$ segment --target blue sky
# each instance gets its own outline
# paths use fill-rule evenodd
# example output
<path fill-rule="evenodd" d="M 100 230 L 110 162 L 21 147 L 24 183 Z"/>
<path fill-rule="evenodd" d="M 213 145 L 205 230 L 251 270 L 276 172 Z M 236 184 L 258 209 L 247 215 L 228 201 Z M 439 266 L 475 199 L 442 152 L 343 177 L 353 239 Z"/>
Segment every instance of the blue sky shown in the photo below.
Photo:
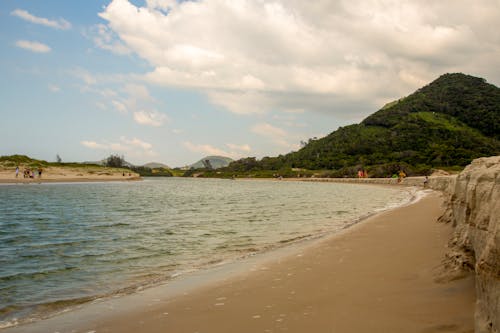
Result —
<path fill-rule="evenodd" d="M 477 1 L 472 9 L 467 2 L 443 1 L 436 4 L 430 1 L 318 1 L 313 4 L 298 0 L 280 1 L 191 1 L 177 2 L 173 0 L 53 1 L 19 1 L 3 0 L 0 5 L 0 155 L 20 153 L 51 161 L 59 154 L 64 161 L 98 160 L 116 152 L 135 164 L 157 161 L 173 166 L 190 164 L 207 155 L 225 155 L 233 158 L 273 156 L 299 149 L 300 140 L 326 135 L 340 126 L 358 122 L 388 102 L 408 94 L 446 72 L 462 72 L 483 77 L 493 84 L 500 85 L 500 37 L 496 31 L 500 20 L 499 1 Z"/>

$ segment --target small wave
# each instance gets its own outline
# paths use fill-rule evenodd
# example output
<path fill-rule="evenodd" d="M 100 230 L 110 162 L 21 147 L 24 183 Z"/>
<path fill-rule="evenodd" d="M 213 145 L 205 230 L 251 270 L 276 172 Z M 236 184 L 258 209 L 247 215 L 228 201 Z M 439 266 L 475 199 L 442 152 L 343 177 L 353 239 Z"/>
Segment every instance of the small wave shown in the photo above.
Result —
<path fill-rule="evenodd" d="M 123 227 L 127 227 L 131 225 L 129 223 L 119 222 L 118 223 L 102 224 L 92 226 L 93 229 L 103 229 L 110 228 Z"/>
<path fill-rule="evenodd" d="M 278 242 L 281 244 L 285 244 L 294 242 L 308 238 L 312 237 L 314 235 L 310 234 L 305 234 L 307 235 L 303 235 L 287 239 L 281 240 Z"/>
<path fill-rule="evenodd" d="M 40 271 L 24 272 L 8 275 L 0 276 L 0 282 L 5 282 L 9 281 L 27 279 L 25 280 L 37 279 L 70 271 L 77 271 L 81 269 L 75 266 L 68 266 L 66 267 L 58 268 L 50 270 Z"/>
<path fill-rule="evenodd" d="M 62 241 L 56 242 L 47 242 L 36 244 L 38 243 L 30 244 L 30 248 L 41 249 L 50 248 L 48 249 L 63 247 L 73 247 L 94 242 L 93 240 L 87 239 L 83 239 L 79 240 Z"/>
<path fill-rule="evenodd" d="M 58 300 L 52 302 L 40 303 L 29 305 L 13 306 L 9 306 L 0 309 L 0 328 L 6 328 L 16 326 L 20 324 L 27 323 L 42 319 L 45 319 L 63 312 L 65 312 L 71 308 L 89 302 L 96 298 L 94 295 L 89 297 L 86 297 Z M 15 314 L 21 314 L 28 313 L 30 315 L 19 318 L 12 316 Z"/>

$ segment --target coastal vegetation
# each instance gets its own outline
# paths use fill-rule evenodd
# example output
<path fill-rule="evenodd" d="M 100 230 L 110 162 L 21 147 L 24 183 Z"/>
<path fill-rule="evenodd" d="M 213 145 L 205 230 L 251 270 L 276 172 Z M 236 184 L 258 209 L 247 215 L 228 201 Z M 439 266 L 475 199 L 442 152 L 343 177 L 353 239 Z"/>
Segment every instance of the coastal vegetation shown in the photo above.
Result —
<path fill-rule="evenodd" d="M 70 170 L 74 172 L 79 172 L 89 174 L 106 173 L 108 174 L 130 172 L 127 168 L 115 166 L 106 166 L 90 163 L 64 162 L 50 162 L 43 160 L 34 159 L 25 155 L 11 155 L 9 156 L 0 156 L 0 170 L 9 170 L 14 171 L 18 167 L 21 169 L 29 169 L 36 170 L 41 169 L 45 170 L 55 168 L 65 170 Z"/>

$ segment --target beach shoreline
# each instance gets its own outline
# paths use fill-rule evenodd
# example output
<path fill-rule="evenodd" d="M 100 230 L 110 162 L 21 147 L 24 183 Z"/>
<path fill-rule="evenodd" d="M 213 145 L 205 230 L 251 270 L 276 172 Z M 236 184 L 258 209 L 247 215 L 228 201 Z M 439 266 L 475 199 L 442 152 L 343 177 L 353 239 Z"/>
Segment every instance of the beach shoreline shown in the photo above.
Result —
<path fill-rule="evenodd" d="M 0 185 L 12 185 L 35 184 L 60 183 L 87 183 L 110 182 L 137 181 L 143 180 L 143 178 L 138 176 L 136 177 L 122 177 L 121 178 L 117 177 L 105 177 L 97 178 L 99 177 L 91 178 L 82 177 L 80 178 L 59 178 L 55 179 L 49 178 L 42 178 L 26 179 L 22 178 L 16 179 L 0 179 Z"/>
<path fill-rule="evenodd" d="M 118 170 L 111 168 L 98 167 L 85 169 L 86 168 L 56 167 L 48 167 L 44 169 L 43 168 L 41 176 L 36 172 L 33 178 L 25 178 L 21 170 L 16 178 L 15 169 L 8 169 L 0 170 L 0 184 L 30 184 L 53 183 L 79 183 L 96 182 L 119 181 L 135 181 L 143 179 L 136 172 L 125 172 L 122 170 Z"/>
<path fill-rule="evenodd" d="M 373 215 L 335 234 L 289 246 L 227 266 L 215 267 L 211 272 L 199 272 L 168 283 L 164 286 L 150 288 L 135 294 L 86 305 L 74 311 L 32 324 L 6 329 L 6 332 L 66 331 L 129 332 L 140 330 L 147 332 L 167 331 L 178 332 L 193 332 L 197 330 L 212 332 L 239 331 L 243 332 L 278 331 L 285 328 L 290 331 L 300 332 L 311 324 L 318 332 L 334 326 L 342 332 L 377 331 L 394 332 L 398 331 L 418 332 L 427 328 L 430 333 L 444 331 L 453 325 L 467 331 L 473 326 L 474 287 L 472 277 L 445 285 L 434 283 L 435 268 L 439 266 L 446 249 L 445 245 L 452 231 L 451 226 L 435 223 L 442 211 L 440 195 L 435 192 L 410 204 Z M 391 230 L 397 227 L 397 232 L 402 232 L 395 221 L 407 224 L 416 211 L 426 223 L 422 231 L 432 236 L 430 240 L 418 239 L 426 245 L 419 250 L 414 250 L 403 263 L 391 262 L 390 258 L 378 257 L 381 266 L 393 266 L 398 273 L 399 280 L 383 283 L 375 289 L 383 289 L 391 300 L 385 312 L 375 308 L 381 305 L 372 298 L 364 299 L 364 294 L 375 291 L 371 285 L 394 275 L 377 267 L 361 275 L 354 273 L 363 265 L 371 265 L 377 263 L 362 257 L 348 258 L 354 251 L 367 253 L 381 251 L 371 238 L 382 230 L 389 231 L 389 235 L 377 235 L 377 239 L 391 236 Z M 414 305 L 426 304 L 414 312 L 423 311 L 425 326 L 412 324 L 422 330 L 408 329 L 409 317 L 414 318 L 416 314 L 411 314 L 404 320 L 391 312 L 407 303 L 408 295 L 417 300 Z M 370 317 L 370 325 L 360 328 L 355 313 L 348 314 L 338 303 L 348 303 L 353 301 L 367 304 L 361 307 L 368 313 L 358 315 Z M 404 248 L 413 235 L 403 235 L 407 240 L 385 240 L 396 251 L 408 252 Z M 402 271 L 396 267 L 411 265 L 414 260 L 422 266 L 414 272 L 407 267 Z M 347 294 L 353 285 L 362 284 L 364 288 L 352 290 L 353 295 Z M 437 293 L 426 298 L 419 296 L 422 291 Z M 332 315 L 341 310 L 350 320 Z M 323 304 L 325 310 L 314 311 L 315 304 Z M 339 281 L 331 280 L 333 270 L 339 277 Z M 395 297 L 394 293 L 409 293 L 404 297 Z M 416 280 L 420 290 L 407 281 Z M 437 313 L 431 313 L 426 310 L 429 306 Z M 358 243 L 364 239 L 370 244 Z M 382 314 L 390 318 L 378 318 Z M 301 302 L 296 303 L 298 294 Z M 296 282 L 295 276 L 302 278 Z M 370 316 L 377 312 L 376 318 Z M 410 227 L 419 229 L 418 225 Z M 280 313 L 274 313 L 277 308 Z"/>

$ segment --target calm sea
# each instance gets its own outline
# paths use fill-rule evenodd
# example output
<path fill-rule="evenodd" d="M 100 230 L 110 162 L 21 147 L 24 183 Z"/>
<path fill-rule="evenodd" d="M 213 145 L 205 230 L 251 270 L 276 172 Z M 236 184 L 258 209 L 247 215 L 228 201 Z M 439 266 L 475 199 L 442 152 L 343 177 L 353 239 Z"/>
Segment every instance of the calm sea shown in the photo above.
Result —
<path fill-rule="evenodd" d="M 412 195 L 409 191 L 395 188 L 347 184 L 265 181 L 240 181 L 204 179 L 163 178 L 121 183 L 40 184 L 0 186 L 0 328 L 48 316 L 71 306 L 102 297 L 132 292 L 139 287 L 158 284 L 190 271 L 233 260 L 252 254 L 345 228 L 360 218 L 371 213 L 408 202 Z"/>

